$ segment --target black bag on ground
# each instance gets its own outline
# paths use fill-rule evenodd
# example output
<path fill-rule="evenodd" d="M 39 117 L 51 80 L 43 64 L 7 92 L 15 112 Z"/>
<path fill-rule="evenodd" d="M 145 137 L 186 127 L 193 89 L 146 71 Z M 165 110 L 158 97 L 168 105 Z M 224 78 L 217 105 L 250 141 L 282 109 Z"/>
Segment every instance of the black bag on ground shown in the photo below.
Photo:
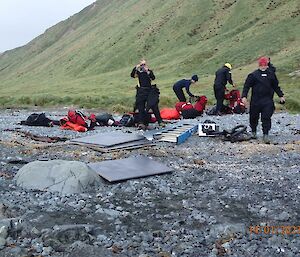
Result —
<path fill-rule="evenodd" d="M 45 113 L 32 113 L 25 121 L 21 121 L 20 124 L 22 125 L 33 126 L 37 126 L 52 127 L 53 125 L 53 124 L 52 120 L 46 117 Z"/>
<path fill-rule="evenodd" d="M 150 113 L 146 113 L 143 121 L 140 120 L 140 117 L 138 112 L 136 112 L 133 114 L 134 124 L 144 123 L 143 122 L 146 124 L 149 124 L 151 120 L 151 115 Z"/>
<path fill-rule="evenodd" d="M 230 107 L 228 106 L 223 105 L 221 112 L 223 114 L 232 114 L 232 111 Z M 216 105 L 214 106 L 205 113 L 208 115 L 217 115 L 217 112 Z"/>
<path fill-rule="evenodd" d="M 246 109 L 244 105 L 239 104 L 237 105 L 233 108 L 233 113 L 240 114 L 242 114 L 246 112 Z"/>
<path fill-rule="evenodd" d="M 197 117 L 202 115 L 202 112 L 197 111 L 197 110 L 193 108 L 191 109 L 182 110 L 182 113 L 181 114 L 184 119 L 193 119 Z"/>
<path fill-rule="evenodd" d="M 115 121 L 115 120 L 112 115 L 113 114 L 105 113 L 103 114 L 96 115 L 96 120 L 99 124 L 101 126 L 110 126 L 114 125 Z"/>
<path fill-rule="evenodd" d="M 230 141 L 232 143 L 236 142 L 247 141 L 251 139 L 251 134 L 247 132 L 247 126 L 243 125 L 239 125 L 235 127 L 230 131 L 224 130 L 222 133 L 224 137 L 222 138 L 226 141 Z"/>
<path fill-rule="evenodd" d="M 121 118 L 120 122 L 119 120 L 119 125 L 121 126 L 130 127 L 134 126 L 135 122 L 134 124 L 134 118 L 132 114 L 124 114 Z"/>

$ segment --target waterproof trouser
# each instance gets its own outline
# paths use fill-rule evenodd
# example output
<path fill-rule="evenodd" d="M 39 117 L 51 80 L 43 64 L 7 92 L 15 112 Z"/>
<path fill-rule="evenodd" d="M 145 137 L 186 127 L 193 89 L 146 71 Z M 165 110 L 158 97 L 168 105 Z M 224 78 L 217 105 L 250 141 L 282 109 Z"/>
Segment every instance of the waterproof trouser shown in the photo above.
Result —
<path fill-rule="evenodd" d="M 158 105 L 158 101 L 153 101 L 154 103 L 150 106 L 146 108 L 146 106 L 150 100 L 149 98 L 151 95 L 151 90 L 153 90 L 153 88 L 143 87 L 139 87 L 141 88 L 137 88 L 136 101 L 135 108 L 138 110 L 139 114 L 139 121 L 145 125 L 148 125 L 148 119 L 147 114 L 150 108 L 151 109 L 152 109 L 154 115 L 159 124 L 160 123 L 162 122 L 162 118 L 161 118 L 159 109 Z"/>
<path fill-rule="evenodd" d="M 179 88 L 173 87 L 173 90 L 179 100 L 179 102 L 186 102 L 186 98 L 182 89 L 183 88 Z"/>
<path fill-rule="evenodd" d="M 223 108 L 223 104 L 224 100 L 225 90 L 224 86 L 220 85 L 214 85 L 214 94 L 217 102 L 216 105 L 216 112 L 217 114 L 221 112 L 222 112 Z"/>
<path fill-rule="evenodd" d="M 146 104 L 149 92 L 150 92 L 150 88 L 146 88 L 146 87 L 144 88 L 137 88 L 136 98 L 136 102 L 135 107 L 138 111 L 139 114 L 138 115 L 139 117 L 138 118 L 139 122 L 145 125 L 148 125 L 146 118 Z"/>
<path fill-rule="evenodd" d="M 271 128 L 271 118 L 273 114 L 275 109 L 274 102 L 272 101 L 262 101 L 259 103 L 250 103 L 250 114 L 249 119 L 250 117 L 250 126 L 252 130 L 252 132 L 256 132 L 257 131 L 257 127 L 260 115 L 261 115 L 262 129 L 264 135 L 268 134 Z"/>

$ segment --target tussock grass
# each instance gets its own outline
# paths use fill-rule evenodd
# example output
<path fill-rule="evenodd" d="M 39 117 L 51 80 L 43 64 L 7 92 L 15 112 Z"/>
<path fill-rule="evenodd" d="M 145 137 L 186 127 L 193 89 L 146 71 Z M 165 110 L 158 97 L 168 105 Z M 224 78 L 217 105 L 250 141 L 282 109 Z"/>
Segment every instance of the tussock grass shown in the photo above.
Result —
<path fill-rule="evenodd" d="M 212 86 L 214 78 L 214 72 L 227 61 L 234 65 L 233 77 L 241 89 L 247 74 L 255 69 L 255 60 L 262 55 L 269 55 L 278 70 L 278 76 L 287 97 L 286 109 L 299 113 L 300 85 L 299 79 L 292 79 L 287 74 L 300 68 L 300 7 L 297 0 L 275 1 L 234 1 L 230 0 L 216 1 L 202 0 L 180 1 L 167 0 L 136 1 L 110 1 L 98 0 L 95 4 L 51 28 L 25 46 L 3 53 L 0 57 L 0 105 L 4 107 L 12 105 L 37 105 L 42 106 L 73 105 L 90 108 L 95 107 L 110 110 L 131 110 L 134 102 L 136 81 L 129 77 L 132 68 L 141 57 L 146 57 L 157 78 L 156 82 L 161 90 L 160 106 L 173 106 L 176 100 L 171 87 L 178 80 L 198 73 L 200 79 L 199 85 L 191 90 L 196 94 L 208 96 L 210 105 L 214 103 Z"/>

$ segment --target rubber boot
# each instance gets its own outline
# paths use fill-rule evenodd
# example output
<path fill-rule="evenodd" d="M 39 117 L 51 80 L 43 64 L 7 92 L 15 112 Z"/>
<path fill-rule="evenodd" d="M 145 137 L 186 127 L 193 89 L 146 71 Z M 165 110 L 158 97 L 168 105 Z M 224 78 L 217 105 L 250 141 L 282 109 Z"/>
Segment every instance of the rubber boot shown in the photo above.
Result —
<path fill-rule="evenodd" d="M 257 139 L 257 133 L 256 132 L 252 132 L 251 135 L 252 140 L 253 139 Z"/>
<path fill-rule="evenodd" d="M 264 134 L 263 137 L 263 142 L 266 144 L 270 144 L 270 139 L 268 134 Z"/>

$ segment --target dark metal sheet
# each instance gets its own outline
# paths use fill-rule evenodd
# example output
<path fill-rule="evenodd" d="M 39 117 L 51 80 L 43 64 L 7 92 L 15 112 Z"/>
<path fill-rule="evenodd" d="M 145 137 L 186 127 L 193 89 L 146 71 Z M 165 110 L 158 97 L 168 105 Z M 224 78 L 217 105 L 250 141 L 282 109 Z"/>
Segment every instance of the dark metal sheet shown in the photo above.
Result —
<path fill-rule="evenodd" d="M 169 167 L 163 164 L 153 160 L 147 157 L 141 156 L 136 157 L 130 157 L 125 159 L 115 160 L 111 160 L 87 164 L 102 177 L 110 182 L 122 181 L 125 180 L 161 174 L 172 172 L 172 168 Z"/>
<path fill-rule="evenodd" d="M 134 133 L 126 133 L 119 131 L 112 131 L 114 132 L 100 133 L 95 135 L 83 137 L 81 138 L 72 139 L 71 142 L 81 143 L 97 145 L 106 146 L 111 146 L 129 142 L 141 140 L 145 138 L 144 136 Z"/>
<path fill-rule="evenodd" d="M 130 142 L 122 144 L 115 145 L 113 146 L 105 147 L 89 144 L 81 144 L 87 147 L 96 151 L 103 152 L 107 152 L 123 150 L 128 150 L 140 148 L 148 146 L 152 146 L 156 144 L 152 142 L 145 139 L 146 140 L 142 140 Z"/>

